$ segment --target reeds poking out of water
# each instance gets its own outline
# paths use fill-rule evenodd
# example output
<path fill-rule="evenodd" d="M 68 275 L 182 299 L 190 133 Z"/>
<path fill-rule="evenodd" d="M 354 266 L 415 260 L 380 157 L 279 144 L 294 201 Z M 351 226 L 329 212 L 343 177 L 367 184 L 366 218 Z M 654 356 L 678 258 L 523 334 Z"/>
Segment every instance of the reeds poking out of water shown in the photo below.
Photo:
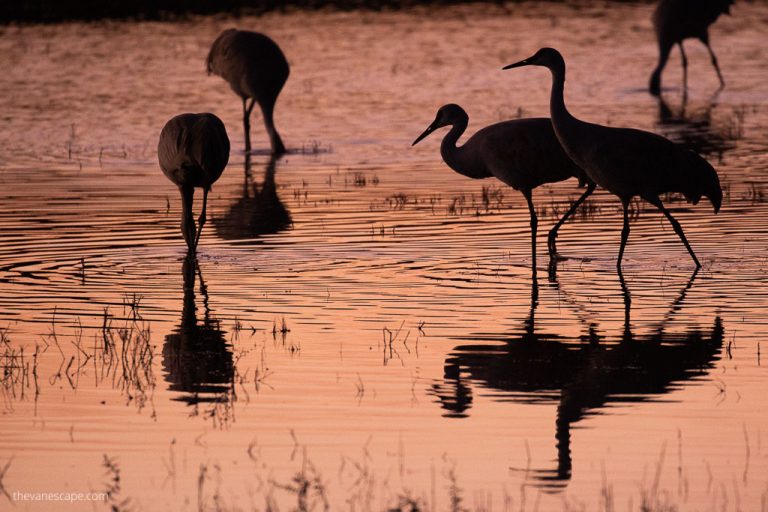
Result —
<path fill-rule="evenodd" d="M 4 496 L 10 501 L 12 501 L 10 496 L 7 491 L 4 485 L 4 479 L 13 461 L 13 457 L 10 457 L 0 469 L 0 493 Z"/>
<path fill-rule="evenodd" d="M 315 155 L 327 153 L 333 153 L 333 148 L 331 144 L 324 146 L 319 140 L 313 140 L 308 143 L 303 143 L 301 147 L 300 153 L 304 155 Z"/>
<path fill-rule="evenodd" d="M 112 512 L 118 512 L 131 510 L 131 498 L 120 499 L 119 496 L 122 490 L 121 483 L 121 470 L 117 458 L 103 454 L 102 465 L 106 471 L 105 477 L 108 478 L 104 485 L 107 502 Z"/>
<path fill-rule="evenodd" d="M 2 394 L 3 410 L 12 413 L 14 400 L 24 400 L 34 386 L 34 398 L 36 402 L 40 392 L 38 378 L 38 365 L 39 345 L 35 345 L 34 353 L 30 356 L 29 352 L 25 353 L 24 347 L 17 348 L 12 346 L 8 332 L 9 328 L 0 329 L 0 370 L 2 374 L 0 378 L 0 394 Z"/>
<path fill-rule="evenodd" d="M 350 185 L 357 187 L 365 187 L 370 183 L 374 185 L 379 185 L 379 179 L 377 175 L 375 175 L 371 178 L 368 178 L 363 172 L 355 171 L 349 176 L 345 175 L 344 180 L 344 187 L 346 188 Z"/>
<path fill-rule="evenodd" d="M 485 213 L 489 213 L 488 210 L 483 211 L 482 200 L 477 202 L 475 194 L 471 194 L 468 199 L 464 194 L 458 196 L 454 196 L 451 201 L 446 210 L 446 214 L 453 216 L 461 216 L 466 215 L 479 216 Z"/>
<path fill-rule="evenodd" d="M 758 204 L 766 201 L 768 197 L 764 189 L 764 185 L 761 183 L 751 182 L 753 183 L 749 183 L 749 189 L 745 193 L 742 199 L 749 201 L 753 204 Z"/>
<path fill-rule="evenodd" d="M 705 492 L 711 499 L 712 509 L 733 510 L 740 510 L 740 491 L 736 481 L 719 481 L 707 460 L 702 462 L 709 480 L 705 486 L 691 489 L 689 469 L 683 461 L 683 431 L 678 430 L 676 436 L 676 458 L 667 448 L 668 442 L 662 442 L 657 456 L 649 455 L 652 464 L 648 472 L 629 495 L 617 495 L 608 470 L 603 466 L 601 483 L 592 497 L 561 495 L 561 507 L 541 504 L 542 496 L 548 494 L 524 481 L 513 494 L 504 486 L 493 491 L 466 492 L 461 480 L 460 462 L 444 454 L 437 469 L 434 465 L 418 479 L 418 471 L 407 465 L 403 443 L 388 452 L 396 466 L 376 471 L 375 454 L 370 449 L 371 438 L 363 445 L 359 458 L 342 454 L 338 467 L 321 467 L 312 462 L 309 446 L 300 442 L 295 432 L 290 429 L 291 442 L 279 445 L 285 447 L 283 454 L 271 453 L 268 459 L 263 452 L 269 447 L 259 445 L 254 438 L 243 450 L 247 472 L 239 462 L 231 466 L 237 474 L 227 473 L 226 466 L 208 458 L 194 475 L 196 496 L 173 496 L 175 500 L 196 503 L 199 511 L 259 510 L 274 512 L 283 510 L 325 512 L 338 509 L 383 512 L 521 512 L 532 510 L 592 511 L 613 512 L 624 510 L 643 512 L 673 512 L 684 510 L 691 492 Z M 122 496 L 122 473 L 116 458 L 105 456 L 102 465 L 107 470 L 105 487 L 112 510 L 129 510 L 133 500 Z M 739 476 L 744 489 L 754 479 L 754 485 L 765 486 L 765 480 L 750 478 L 749 472 L 753 448 L 748 431 L 744 426 L 743 470 Z M 233 488 L 244 484 L 247 489 L 243 496 L 250 506 L 237 502 Z M 175 461 L 169 464 L 164 458 L 162 462 L 172 478 L 176 478 Z M 768 488 L 759 491 L 765 511 L 768 503 Z M 231 476 L 247 475 L 245 481 L 233 483 Z"/>
<path fill-rule="evenodd" d="M 284 315 L 278 325 L 277 320 L 273 320 L 272 333 L 273 340 L 277 341 L 279 334 L 280 341 L 283 347 L 292 354 L 298 353 L 301 349 L 300 343 L 292 340 L 289 342 L 287 338 L 288 333 L 292 331 L 288 328 Z"/>
<path fill-rule="evenodd" d="M 410 336 L 410 329 L 406 332 L 403 338 L 400 338 L 405 321 L 403 320 L 397 330 L 393 332 L 385 326 L 382 330 L 383 342 L 383 365 L 385 366 L 396 356 L 403 366 L 406 366 L 395 345 L 396 342 L 400 342 L 409 354 L 411 351 L 407 343 Z M 416 350 L 418 350 L 418 337 L 416 343 Z"/>
<path fill-rule="evenodd" d="M 105 318 L 102 330 L 103 350 L 94 353 L 97 382 L 109 379 L 114 389 L 120 389 L 129 402 L 134 401 L 141 411 L 150 400 L 156 384 L 153 371 L 154 349 L 150 342 L 150 330 L 147 324 L 139 324 L 136 320 L 138 313 L 138 303 L 131 310 L 134 316 L 134 320 L 128 320 L 124 324 L 115 326 L 106 309 L 104 313 Z"/>
<path fill-rule="evenodd" d="M 138 306 L 139 299 L 135 297 L 127 306 L 134 317 L 117 321 L 105 308 L 99 327 L 90 328 L 91 336 L 87 335 L 79 319 L 75 319 L 75 326 L 65 330 L 59 325 L 56 310 L 52 315 L 49 334 L 43 338 L 43 345 L 36 344 L 32 354 L 23 347 L 12 346 L 8 329 L 0 329 L 0 391 L 5 409 L 13 412 L 13 401 L 27 399 L 32 393 L 36 404 L 42 388 L 39 376 L 39 361 L 41 357 L 59 357 L 60 361 L 56 371 L 47 378 L 48 384 L 65 383 L 73 390 L 77 390 L 82 376 L 92 376 L 97 387 L 103 383 L 109 383 L 113 389 L 118 389 L 129 403 L 133 403 L 141 410 L 150 403 L 156 382 L 153 367 L 155 357 L 154 348 L 150 342 L 150 330 L 148 325 L 139 321 Z"/>

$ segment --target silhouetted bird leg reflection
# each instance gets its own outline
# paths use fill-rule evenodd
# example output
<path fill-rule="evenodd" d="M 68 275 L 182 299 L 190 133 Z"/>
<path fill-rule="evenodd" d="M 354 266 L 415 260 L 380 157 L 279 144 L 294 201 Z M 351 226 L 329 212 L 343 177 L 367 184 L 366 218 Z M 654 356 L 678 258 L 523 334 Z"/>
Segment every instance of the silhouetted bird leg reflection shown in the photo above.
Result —
<path fill-rule="evenodd" d="M 669 392 L 672 382 L 691 378 L 693 371 L 700 371 L 714 360 L 723 343 L 723 331 L 721 319 L 717 316 L 708 339 L 704 332 L 693 330 L 684 335 L 665 335 L 664 328 L 673 315 L 679 310 L 698 273 L 698 268 L 693 273 L 676 299 L 672 302 L 659 327 L 647 340 L 636 339 L 631 326 L 631 295 L 623 275 L 619 269 L 619 278 L 624 300 L 624 326 L 622 338 L 619 344 L 612 347 L 591 344 L 585 345 L 572 376 L 567 381 L 562 390 L 556 423 L 556 434 L 558 458 L 556 477 L 544 475 L 543 479 L 567 479 L 571 477 L 572 465 L 570 446 L 570 428 L 572 424 L 590 414 L 589 410 L 604 406 L 607 402 L 619 400 L 614 396 L 624 394 L 657 394 Z"/>
<path fill-rule="evenodd" d="M 579 322 L 583 325 L 586 330 L 587 334 L 584 339 L 592 343 L 596 343 L 600 341 L 600 337 L 598 333 L 598 324 L 594 319 L 596 315 L 585 307 L 583 303 L 575 299 L 561 284 L 556 274 L 550 275 L 549 284 L 551 288 L 553 288 L 558 298 L 558 303 L 562 300 L 568 304 L 576 316 Z"/>
<path fill-rule="evenodd" d="M 443 383 L 434 383 L 431 387 L 431 393 L 438 397 L 443 409 L 451 411 L 443 414 L 447 417 L 459 418 L 469 416 L 465 412 L 472 407 L 473 397 L 471 387 L 464 382 L 461 372 L 462 359 L 459 357 L 455 359 L 447 358 L 444 365 Z M 538 304 L 539 290 L 537 281 L 534 277 L 531 282 L 531 300 L 528 315 L 522 323 L 523 330 L 520 336 L 520 341 L 535 344 L 537 340 L 535 334 L 535 315 Z"/>
<path fill-rule="evenodd" d="M 445 360 L 443 381 L 432 385 L 431 393 L 437 397 L 446 417 L 467 417 L 473 403 L 473 388 L 497 390 L 501 393 L 478 393 L 504 402 L 556 404 L 555 433 L 557 457 L 556 466 L 551 469 L 524 469 L 540 486 L 554 490 L 565 487 L 575 469 L 571 447 L 571 426 L 611 404 L 630 404 L 650 400 L 679 388 L 678 383 L 694 378 L 713 367 L 723 344 L 723 329 L 721 319 L 717 316 L 711 329 L 692 328 L 681 334 L 664 332 L 664 326 L 679 309 L 697 274 L 695 271 L 662 320 L 662 327 L 648 335 L 636 336 L 631 321 L 631 295 L 623 275 L 618 275 L 624 302 L 624 327 L 617 333 L 618 343 L 599 343 L 594 324 L 585 316 L 589 337 L 543 333 L 537 326 L 538 296 L 532 282 L 530 310 L 519 328 L 508 334 L 479 334 L 470 338 L 471 343 L 456 346 Z M 560 287 L 556 280 L 551 286 Z"/>
<path fill-rule="evenodd" d="M 208 290 L 199 263 L 192 252 L 182 261 L 183 305 L 180 323 L 174 331 L 166 336 L 162 353 L 162 363 L 169 389 L 177 394 L 173 399 L 196 407 L 202 403 L 219 404 L 206 411 L 206 417 L 210 417 L 217 421 L 228 421 L 230 412 L 229 407 L 235 371 L 231 346 L 226 340 L 225 333 L 221 328 L 219 322 L 211 318 Z M 200 283 L 199 291 L 202 296 L 205 311 L 202 322 L 198 321 L 195 288 L 196 277 Z"/>
<path fill-rule="evenodd" d="M 183 302 L 182 317 L 180 327 L 182 330 L 189 331 L 197 327 L 195 288 L 195 280 L 196 272 L 199 267 L 194 252 L 189 252 L 183 261 L 182 266 L 183 290 Z"/>
<path fill-rule="evenodd" d="M 210 316 L 209 296 L 207 286 L 204 281 L 204 280 L 200 266 L 195 258 L 195 267 L 197 271 L 197 275 L 199 282 L 199 290 L 203 298 L 204 316 L 204 324 L 208 325 L 211 323 Z"/>
<path fill-rule="evenodd" d="M 625 341 L 633 339 L 631 327 L 631 294 L 622 272 L 621 267 L 618 267 L 618 275 L 622 292 L 624 307 L 624 330 L 622 340 Z"/>
<path fill-rule="evenodd" d="M 682 289 L 678 296 L 671 304 L 667 312 L 655 330 L 657 336 L 662 336 L 667 325 L 674 315 L 682 309 L 682 305 L 688 292 L 691 288 L 701 268 L 697 267 L 689 278 L 686 284 Z"/>
<path fill-rule="evenodd" d="M 244 184 L 241 197 L 229 205 L 224 214 L 213 218 L 214 227 L 219 238 L 226 240 L 250 240 L 254 243 L 258 243 L 256 239 L 261 235 L 276 234 L 291 227 L 292 223 L 291 215 L 279 196 L 276 181 L 276 166 L 278 157 L 274 155 L 269 158 L 264 167 L 263 181 L 259 184 L 255 178 L 251 155 L 246 154 L 244 161 Z"/>
<path fill-rule="evenodd" d="M 243 196 L 247 197 L 249 193 L 249 187 L 252 182 L 253 184 L 252 167 L 252 156 L 249 152 L 244 155 L 244 187 Z"/>
<path fill-rule="evenodd" d="M 687 95 L 683 94 L 680 101 L 679 107 L 670 105 L 663 96 L 658 96 L 658 126 L 663 134 L 675 142 L 701 154 L 710 155 L 717 155 L 720 161 L 726 151 L 735 147 L 735 141 L 742 138 L 742 132 L 740 128 L 744 120 L 741 113 L 733 110 L 727 118 L 713 117 L 713 112 L 717 106 L 722 89 L 716 89 L 704 103 L 704 108 L 689 108 Z"/>

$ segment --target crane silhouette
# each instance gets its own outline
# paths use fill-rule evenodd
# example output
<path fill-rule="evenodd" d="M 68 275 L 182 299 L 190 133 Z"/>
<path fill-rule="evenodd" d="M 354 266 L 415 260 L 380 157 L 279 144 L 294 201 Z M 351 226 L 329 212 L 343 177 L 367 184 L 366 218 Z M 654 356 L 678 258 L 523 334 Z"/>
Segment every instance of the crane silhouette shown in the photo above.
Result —
<path fill-rule="evenodd" d="M 654 401 L 679 389 L 681 383 L 697 379 L 711 371 L 721 356 L 725 333 L 722 319 L 715 315 L 709 327 L 691 327 L 683 333 L 667 332 L 675 315 L 681 311 L 686 295 L 693 285 L 698 269 L 691 276 L 665 314 L 648 334 L 636 335 L 632 330 L 630 293 L 620 272 L 619 277 L 624 303 L 624 326 L 617 343 L 601 343 L 595 322 L 588 321 L 584 332 L 579 336 L 567 336 L 539 331 L 536 326 L 537 292 L 532 290 L 530 310 L 521 327 L 510 333 L 472 335 L 465 344 L 456 346 L 445 359 L 443 379 L 433 384 L 430 391 L 437 397 L 446 417 L 463 418 L 470 416 L 475 394 L 500 401 L 534 404 L 557 404 L 555 431 L 557 462 L 556 468 L 531 470 L 539 486 L 552 490 L 564 488 L 572 476 L 573 467 L 571 443 L 573 425 L 588 417 L 609 410 L 612 405 Z M 552 285 L 560 296 L 562 290 L 556 280 Z M 489 393 L 485 390 L 499 390 L 505 393 Z"/>
<path fill-rule="evenodd" d="M 220 323 L 211 317 L 207 287 L 197 260 L 193 255 L 187 255 L 182 262 L 183 308 L 179 326 L 171 333 L 166 336 L 162 351 L 162 364 L 169 390 L 179 394 L 172 399 L 196 406 L 202 403 L 225 403 L 229 401 L 232 391 L 235 368 L 232 346 L 227 340 L 226 332 L 222 329 Z M 202 322 L 198 319 L 197 313 L 195 287 L 196 276 L 199 281 L 199 290 L 203 300 L 204 312 Z"/>
<path fill-rule="evenodd" d="M 191 114 L 187 113 L 179 115 L 169 120 L 161 131 L 158 147 L 158 157 L 160 166 L 165 176 L 178 186 L 182 200 L 182 216 L 181 231 L 190 253 L 195 253 L 206 217 L 207 197 L 211 187 L 221 175 L 229 159 L 230 144 L 223 122 L 211 113 Z M 203 202 L 201 214 L 198 220 L 200 226 L 196 228 L 192 212 L 194 192 L 195 187 L 203 188 Z"/>
<path fill-rule="evenodd" d="M 277 155 L 285 153 L 285 147 L 275 127 L 273 116 L 275 103 L 289 75 L 289 66 L 281 49 L 273 40 L 261 33 L 232 29 L 227 29 L 221 33 L 213 43 L 206 60 L 207 73 L 218 75 L 228 82 L 232 90 L 242 99 L 245 142 L 245 152 L 251 152 L 250 131 L 250 116 L 256 102 L 261 109 L 266 130 L 270 139 L 272 153 Z"/>
<path fill-rule="evenodd" d="M 259 239 L 264 235 L 275 234 L 292 227 L 292 218 L 289 210 L 279 196 L 275 180 L 276 174 L 276 156 L 271 156 L 265 166 L 263 180 L 260 187 L 252 175 L 251 155 L 246 152 L 244 163 L 244 182 L 240 198 L 229 206 L 226 212 L 219 216 L 214 216 L 212 220 L 217 236 L 225 240 L 252 240 L 256 243 L 261 243 Z"/>
<path fill-rule="evenodd" d="M 536 241 L 538 221 L 532 198 L 532 190 L 543 184 L 558 182 L 573 177 L 578 178 L 580 186 L 587 185 L 586 190 L 548 233 L 548 245 L 550 263 L 557 258 L 556 239 L 558 230 L 594 190 L 595 186 L 587 177 L 586 173 L 566 155 L 556 137 L 550 120 L 546 118 L 532 118 L 504 121 L 483 128 L 470 137 L 461 147 L 455 144 L 467 128 L 469 118 L 466 112 L 457 104 L 446 104 L 439 109 L 435 119 L 413 143 L 415 145 L 434 131 L 445 126 L 451 126 L 451 130 L 444 136 L 441 145 L 441 155 L 446 164 L 459 174 L 475 179 L 494 177 L 522 193 L 527 202 L 530 216 L 532 256 L 532 271 L 536 275 Z"/>
<path fill-rule="evenodd" d="M 718 62 L 709 42 L 708 28 L 722 14 L 730 14 L 730 7 L 735 0 L 661 0 L 655 9 L 652 19 L 659 49 L 659 58 L 657 66 L 651 76 L 649 84 L 649 92 L 654 95 L 659 95 L 661 91 L 661 75 L 671 51 L 675 44 L 679 46 L 682 60 L 684 89 L 687 89 L 687 72 L 688 62 L 683 46 L 683 40 L 690 38 L 697 38 L 705 45 L 710 55 L 712 64 L 716 71 L 722 88 L 725 84 Z"/>
<path fill-rule="evenodd" d="M 664 206 L 659 196 L 665 193 L 682 193 L 688 201 L 696 205 L 702 196 L 709 197 L 716 214 L 721 207 L 722 193 L 717 172 L 707 161 L 694 152 L 663 137 L 649 132 L 633 129 L 608 127 L 579 121 L 569 113 L 564 103 L 565 61 L 557 49 L 543 48 L 530 58 L 507 66 L 502 69 L 531 65 L 547 67 L 552 75 L 550 110 L 555 132 L 566 153 L 584 170 L 590 179 L 620 198 L 623 208 L 623 226 L 617 264 L 619 270 L 629 234 L 629 203 L 633 197 L 638 196 L 655 206 L 665 215 L 682 241 L 697 267 L 701 266 L 679 223 Z"/>

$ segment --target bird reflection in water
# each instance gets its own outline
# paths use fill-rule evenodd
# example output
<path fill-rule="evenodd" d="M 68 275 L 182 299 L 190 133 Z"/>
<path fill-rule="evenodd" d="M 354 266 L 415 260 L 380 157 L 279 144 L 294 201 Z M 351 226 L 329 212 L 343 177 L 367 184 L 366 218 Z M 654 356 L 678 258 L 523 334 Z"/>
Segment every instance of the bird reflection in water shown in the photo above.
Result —
<path fill-rule="evenodd" d="M 163 348 L 163 367 L 170 391 L 178 393 L 174 400 L 185 402 L 194 407 L 193 415 L 200 413 L 200 404 L 209 404 L 210 408 L 201 413 L 223 423 L 230 418 L 229 407 L 233 398 L 235 369 L 232 350 L 218 321 L 212 318 L 208 303 L 208 294 L 199 265 L 195 257 L 188 255 L 182 263 L 183 289 L 184 293 L 181 322 L 176 330 L 166 336 Z M 199 291 L 202 296 L 204 314 L 201 322 L 197 317 L 196 296 L 195 291 L 196 277 L 199 281 Z"/>
<path fill-rule="evenodd" d="M 700 154 L 710 156 L 717 156 L 721 162 L 724 153 L 734 148 L 738 140 L 742 138 L 744 118 L 744 108 L 736 108 L 720 119 L 713 116 L 717 103 L 719 91 L 706 100 L 704 105 L 698 105 L 693 108 L 689 104 L 687 93 L 682 95 L 679 107 L 675 108 L 661 95 L 657 97 L 658 105 L 658 120 L 657 125 L 661 133 L 672 141 L 679 143 Z"/>
<path fill-rule="evenodd" d="M 256 238 L 262 235 L 278 233 L 291 227 L 292 221 L 290 213 L 278 195 L 275 181 L 277 157 L 270 158 L 265 167 L 264 178 L 261 187 L 254 181 L 252 173 L 251 154 L 246 153 L 244 164 L 244 182 L 241 196 L 236 202 L 232 204 L 224 215 L 213 219 L 214 225 L 218 236 L 227 240 L 244 240 Z"/>
<path fill-rule="evenodd" d="M 457 346 L 444 364 L 444 381 L 431 387 L 447 417 L 467 417 L 473 401 L 472 387 L 488 388 L 509 392 L 498 400 L 535 404 L 558 403 L 555 433 L 557 452 L 557 468 L 531 470 L 537 486 L 553 491 L 564 488 L 572 475 L 571 428 L 574 423 L 614 403 L 630 403 L 646 401 L 679 388 L 679 383 L 703 374 L 719 359 L 723 344 L 724 330 L 720 316 L 714 318 L 710 329 L 691 329 L 681 335 L 665 332 L 668 323 L 681 308 L 686 294 L 695 281 L 696 270 L 651 335 L 634 336 L 631 323 L 631 296 L 621 273 L 619 274 L 625 309 L 624 329 L 619 343 L 601 343 L 594 324 L 588 324 L 583 336 L 570 338 L 536 331 L 535 316 L 538 303 L 538 293 L 534 285 L 529 313 L 520 331 L 508 336 L 482 336 L 483 343 Z"/>

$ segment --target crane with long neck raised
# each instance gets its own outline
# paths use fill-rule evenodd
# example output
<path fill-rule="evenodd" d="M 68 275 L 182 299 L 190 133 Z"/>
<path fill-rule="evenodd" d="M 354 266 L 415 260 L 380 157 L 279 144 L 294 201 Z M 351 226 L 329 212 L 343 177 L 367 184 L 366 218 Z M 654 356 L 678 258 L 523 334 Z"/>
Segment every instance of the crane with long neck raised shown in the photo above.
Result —
<path fill-rule="evenodd" d="M 530 65 L 547 67 L 552 75 L 550 107 L 552 121 L 557 138 L 568 155 L 598 185 L 620 198 L 623 208 L 623 226 L 617 264 L 619 270 L 629 234 L 629 206 L 631 198 L 638 196 L 655 206 L 664 214 L 685 246 L 697 267 L 701 266 L 679 223 L 662 203 L 659 195 L 667 193 L 681 193 L 690 202 L 696 205 L 702 196 L 709 197 L 716 214 L 722 204 L 722 191 L 716 170 L 703 158 L 686 148 L 656 134 L 634 129 L 608 127 L 581 121 L 570 114 L 564 102 L 564 90 L 566 67 L 563 57 L 556 49 L 543 48 L 531 57 L 503 68 L 507 69 Z"/>

